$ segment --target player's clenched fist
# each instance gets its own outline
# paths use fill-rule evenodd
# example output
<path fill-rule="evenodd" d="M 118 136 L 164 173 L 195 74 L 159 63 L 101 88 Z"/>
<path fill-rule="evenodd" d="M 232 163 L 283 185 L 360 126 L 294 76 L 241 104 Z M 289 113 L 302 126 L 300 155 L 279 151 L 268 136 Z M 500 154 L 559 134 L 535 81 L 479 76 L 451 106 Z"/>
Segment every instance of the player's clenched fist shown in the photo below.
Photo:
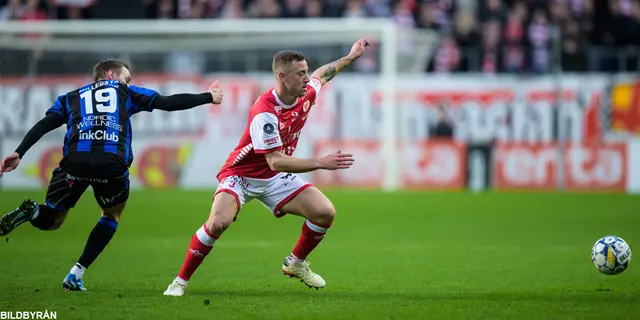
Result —
<path fill-rule="evenodd" d="M 339 149 L 337 152 L 328 155 L 320 159 L 320 164 L 322 169 L 330 170 L 347 169 L 353 165 L 354 161 L 353 155 L 351 154 L 342 153 Z"/>
<path fill-rule="evenodd" d="M 367 40 L 363 38 L 361 38 L 354 43 L 348 56 L 352 59 L 357 59 L 364 54 L 365 47 L 369 46 L 369 44 Z"/>
<path fill-rule="evenodd" d="M 0 164 L 0 177 L 2 177 L 3 173 L 6 172 L 10 172 L 16 169 L 18 166 L 20 162 L 20 157 L 17 153 L 13 153 L 2 160 Z"/>
<path fill-rule="evenodd" d="M 209 91 L 211 94 L 213 98 L 213 104 L 221 104 L 223 98 L 223 94 L 222 90 L 219 86 L 219 82 L 218 81 L 214 81 L 212 85 L 209 87 Z"/>

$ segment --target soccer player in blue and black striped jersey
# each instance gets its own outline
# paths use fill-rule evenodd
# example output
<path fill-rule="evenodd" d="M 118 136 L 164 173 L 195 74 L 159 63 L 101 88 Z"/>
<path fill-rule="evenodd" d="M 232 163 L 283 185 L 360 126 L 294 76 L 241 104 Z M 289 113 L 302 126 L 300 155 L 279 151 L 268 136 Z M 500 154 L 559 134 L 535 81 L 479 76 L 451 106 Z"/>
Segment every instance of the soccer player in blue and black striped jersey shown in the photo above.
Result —
<path fill-rule="evenodd" d="M 163 96 L 152 90 L 129 85 L 131 78 L 129 66 L 123 62 L 115 60 L 105 60 L 96 65 L 93 72 L 94 82 L 59 97 L 43 118 L 29 131 L 15 151 L 0 163 L 0 176 L 15 169 L 26 152 L 45 134 L 65 124 L 67 128 L 63 148 L 63 158 L 53 173 L 44 205 L 32 200 L 25 200 L 19 207 L 0 218 L 0 236 L 6 235 L 20 225 L 28 221 L 35 227 L 42 230 L 55 230 L 63 224 L 69 209 L 73 208 L 88 186 L 92 186 L 95 198 L 102 209 L 102 216 L 92 231 L 81 256 L 62 283 L 66 290 L 85 290 L 82 278 L 85 270 L 92 264 L 114 235 L 129 195 L 129 167 L 133 162 L 131 116 L 142 111 L 150 112 L 154 110 L 174 111 L 183 110 L 210 103 L 221 104 L 222 92 L 217 83 L 212 84 L 208 92 L 200 94 L 180 94 Z"/>

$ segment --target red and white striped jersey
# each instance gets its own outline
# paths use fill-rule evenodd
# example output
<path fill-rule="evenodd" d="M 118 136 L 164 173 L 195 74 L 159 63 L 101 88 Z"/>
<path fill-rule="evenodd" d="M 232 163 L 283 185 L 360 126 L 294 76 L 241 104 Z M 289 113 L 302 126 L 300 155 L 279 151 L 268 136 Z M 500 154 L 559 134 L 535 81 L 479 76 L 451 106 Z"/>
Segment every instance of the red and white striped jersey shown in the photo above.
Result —
<path fill-rule="evenodd" d="M 278 174 L 271 170 L 266 160 L 265 154 L 274 151 L 280 151 L 287 155 L 291 156 L 295 151 L 301 132 L 322 85 L 319 79 L 313 77 L 307 87 L 306 95 L 297 99 L 292 105 L 287 105 L 281 102 L 276 93 L 275 88 L 262 94 L 250 109 L 249 114 L 248 124 L 237 146 L 230 154 L 217 176 L 219 182 L 227 177 L 236 175 L 247 178 L 262 179 L 268 179 Z"/>

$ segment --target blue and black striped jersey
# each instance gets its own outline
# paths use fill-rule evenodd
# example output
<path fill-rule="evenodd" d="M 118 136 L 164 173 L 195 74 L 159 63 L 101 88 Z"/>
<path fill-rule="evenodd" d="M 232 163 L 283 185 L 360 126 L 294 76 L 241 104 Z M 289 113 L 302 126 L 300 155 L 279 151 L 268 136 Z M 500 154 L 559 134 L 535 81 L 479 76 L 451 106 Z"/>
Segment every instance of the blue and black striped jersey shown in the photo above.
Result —
<path fill-rule="evenodd" d="M 67 129 L 63 148 L 65 156 L 72 152 L 104 152 L 120 155 L 129 166 L 133 162 L 131 116 L 142 111 L 153 112 L 152 102 L 159 94 L 154 90 L 128 85 L 115 80 L 102 80 L 85 86 L 58 97 L 52 107 L 48 109 L 47 113 L 58 113 L 66 119 Z"/>

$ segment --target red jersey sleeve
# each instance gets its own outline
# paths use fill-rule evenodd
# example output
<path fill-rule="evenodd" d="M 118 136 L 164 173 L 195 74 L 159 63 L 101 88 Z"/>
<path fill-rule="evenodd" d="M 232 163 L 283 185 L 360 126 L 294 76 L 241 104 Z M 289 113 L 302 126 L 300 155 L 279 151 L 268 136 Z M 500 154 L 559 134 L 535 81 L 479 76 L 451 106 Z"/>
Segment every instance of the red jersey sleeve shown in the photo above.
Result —
<path fill-rule="evenodd" d="M 313 77 L 308 84 L 310 86 L 313 88 L 316 94 L 316 96 L 319 94 L 322 87 L 322 83 L 320 79 Z"/>
<path fill-rule="evenodd" d="M 277 116 L 273 113 L 269 112 L 261 112 L 254 116 L 250 124 L 250 134 L 254 150 L 256 154 L 263 154 L 282 149 L 282 143 L 278 128 L 279 124 Z"/>

